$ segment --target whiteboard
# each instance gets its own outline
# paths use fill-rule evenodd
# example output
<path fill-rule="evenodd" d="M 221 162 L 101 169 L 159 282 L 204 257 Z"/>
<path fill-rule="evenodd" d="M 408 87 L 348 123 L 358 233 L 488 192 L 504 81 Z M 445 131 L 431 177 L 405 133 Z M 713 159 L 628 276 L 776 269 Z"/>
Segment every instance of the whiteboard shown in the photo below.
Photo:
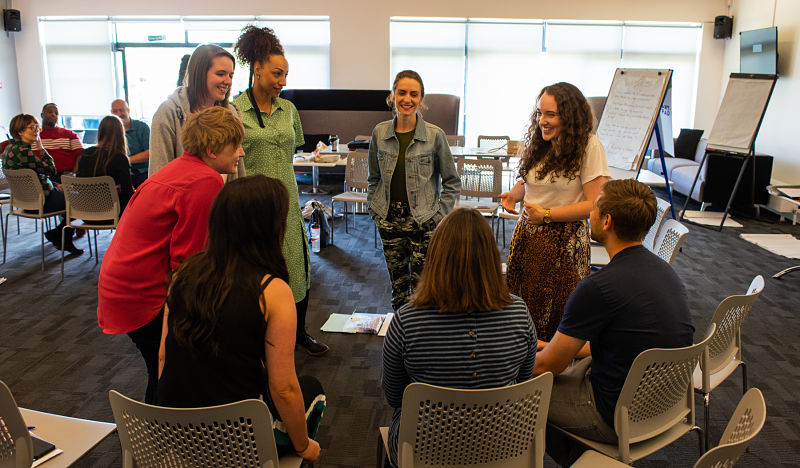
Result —
<path fill-rule="evenodd" d="M 710 148 L 741 153 L 748 153 L 753 145 L 762 118 L 766 109 L 776 79 L 775 75 L 755 75 L 731 74 L 724 96 L 708 138 L 708 147 Z"/>
<path fill-rule="evenodd" d="M 638 170 L 648 145 L 653 128 L 660 111 L 662 102 L 672 73 L 670 69 L 616 69 L 603 114 L 597 128 L 597 135 L 605 150 L 608 166 L 626 170 Z"/>

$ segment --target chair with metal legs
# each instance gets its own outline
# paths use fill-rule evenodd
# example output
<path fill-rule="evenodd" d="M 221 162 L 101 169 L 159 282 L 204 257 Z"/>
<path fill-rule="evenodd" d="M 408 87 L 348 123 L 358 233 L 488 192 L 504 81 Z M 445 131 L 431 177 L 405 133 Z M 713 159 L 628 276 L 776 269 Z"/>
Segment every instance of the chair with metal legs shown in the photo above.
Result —
<path fill-rule="evenodd" d="M 762 393 L 756 388 L 752 388 L 743 396 L 730 419 L 717 447 L 709 450 L 694 464 L 694 468 L 729 468 L 733 466 L 763 427 L 766 419 L 766 406 Z M 623 468 L 630 466 L 589 449 L 571 466 L 575 468 Z"/>
<path fill-rule="evenodd" d="M 94 250 L 96 265 L 99 261 L 99 252 L 97 244 L 97 230 L 115 230 L 119 222 L 120 210 L 120 203 L 116 185 L 112 177 L 108 176 L 92 177 L 76 177 L 63 175 L 62 182 L 66 204 L 66 227 L 94 231 Z M 64 252 L 62 248 L 61 261 L 61 278 L 64 279 Z M 91 255 L 91 237 L 87 236 Z M 66 229 L 62 233 L 62 246 L 65 241 L 64 237 Z M 97 223 L 105 220 L 107 224 Z M 82 219 L 80 223 L 75 222 Z"/>
<path fill-rule="evenodd" d="M 552 427 L 592 449 L 627 464 L 647 456 L 670 444 L 690 431 L 702 432 L 701 428 L 695 425 L 695 407 L 692 374 L 711 338 L 715 328 L 713 324 L 704 340 L 697 344 L 682 348 L 645 350 L 636 357 L 629 371 L 618 398 L 614 414 L 614 428 L 619 440 L 615 444 L 603 443 L 579 436 L 556 426 Z M 699 434 L 700 453 L 704 452 L 704 438 Z"/>
<path fill-rule="evenodd" d="M 703 395 L 705 436 L 707 445 L 709 439 L 710 393 L 738 368 L 742 367 L 742 393 L 747 392 L 747 369 L 742 357 L 742 347 L 741 330 L 742 324 L 764 287 L 764 278 L 759 275 L 754 277 L 745 295 L 735 295 L 725 298 L 718 306 L 708 327 L 716 326 L 716 330 L 712 336 L 708 348 L 704 353 L 698 366 L 694 371 L 693 382 L 695 391 Z"/>
<path fill-rule="evenodd" d="M 109 398 L 117 427 L 123 455 L 123 468 L 133 468 L 139 466 L 242 466 L 266 468 L 289 467 L 299 467 L 303 460 L 295 455 L 286 455 L 279 460 L 272 427 L 272 417 L 266 404 L 263 400 L 250 399 L 223 405 L 199 408 L 172 408 L 155 406 L 135 401 L 111 389 Z"/>
<path fill-rule="evenodd" d="M 666 219 L 660 229 L 653 248 L 653 252 L 661 258 L 671 264 L 680 250 L 682 244 L 689 231 L 687 227 L 678 221 L 673 219 Z"/>
<path fill-rule="evenodd" d="M 502 188 L 502 165 L 500 161 L 489 159 L 472 159 L 460 158 L 457 163 L 457 169 L 461 182 L 461 197 L 471 197 L 477 200 L 466 200 L 460 197 L 456 202 L 456 207 L 463 207 L 477 209 L 483 216 L 489 216 L 491 220 L 491 225 L 494 229 L 495 219 L 500 208 L 499 198 Z M 489 199 L 484 202 L 480 199 Z"/>
<path fill-rule="evenodd" d="M 367 194 L 366 192 L 368 184 L 367 180 L 368 174 L 368 153 L 364 152 L 352 152 L 348 156 L 345 174 L 345 184 L 343 193 L 333 196 L 331 200 L 332 210 L 336 202 L 340 202 L 344 204 L 344 211 L 345 231 L 348 232 L 347 217 L 347 206 L 349 202 L 353 205 L 351 210 L 354 229 L 355 225 L 356 204 L 367 204 Z M 374 232 L 374 242 L 377 247 L 377 230 L 375 227 Z M 332 244 L 335 230 L 332 226 L 331 232 Z"/>
<path fill-rule="evenodd" d="M 44 222 L 46 218 L 65 214 L 65 210 L 61 210 L 47 213 L 43 212 L 45 197 L 41 184 L 36 172 L 31 169 L 4 169 L 10 188 L 10 211 L 6 214 L 3 239 L 3 264 L 6 260 L 7 246 L 8 216 L 12 215 L 39 220 L 41 224 L 41 267 L 44 272 L 44 232 Z"/>
<path fill-rule="evenodd" d="M 547 372 L 528 381 L 507 387 L 474 390 L 445 388 L 421 383 L 412 383 L 404 390 L 398 441 L 398 463 L 401 468 L 441 466 L 495 468 L 526 468 L 543 466 L 545 426 L 547 419 L 553 379 L 552 373 Z M 388 427 L 382 427 L 378 439 L 377 466 L 381 467 L 388 447 Z"/>

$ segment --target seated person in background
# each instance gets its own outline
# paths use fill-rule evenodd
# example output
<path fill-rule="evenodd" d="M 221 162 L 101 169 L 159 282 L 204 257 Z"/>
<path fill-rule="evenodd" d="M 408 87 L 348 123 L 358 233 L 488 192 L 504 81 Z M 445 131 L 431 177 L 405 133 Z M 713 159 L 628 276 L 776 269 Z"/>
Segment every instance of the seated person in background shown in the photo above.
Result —
<path fill-rule="evenodd" d="M 213 204 L 209 217 L 208 249 L 191 256 L 175 271 L 166 300 L 159 358 L 158 405 L 174 407 L 201 407 L 225 404 L 251 398 L 265 399 L 276 422 L 275 433 L 280 453 L 294 449 L 305 461 L 314 462 L 319 457 L 320 447 L 309 435 L 313 436 L 324 408 L 325 398 L 320 383 L 312 377 L 302 377 L 299 382 L 295 372 L 294 356 L 296 317 L 293 295 L 288 283 L 289 274 L 281 248 L 285 231 L 289 203 L 287 190 L 279 180 L 259 175 L 234 180 L 223 187 Z"/>
<path fill-rule="evenodd" d="M 47 150 L 41 149 L 41 141 L 39 137 L 40 127 L 35 117 L 29 114 L 20 114 L 12 118 L 9 126 L 12 139 L 9 145 L 2 151 L 2 169 L 31 169 L 37 173 L 45 198 L 43 209 L 44 213 L 60 211 L 65 209 L 65 199 L 60 187 L 55 186 L 50 179 L 57 175 L 54 161 Z M 45 238 L 61 251 L 62 245 L 61 238 L 65 223 L 64 218 L 56 228 L 44 233 Z M 76 248 L 72 241 L 73 229 L 66 227 L 64 249 L 73 254 L 78 255 L 82 254 L 83 250 Z"/>
<path fill-rule="evenodd" d="M 534 376 L 549 371 L 555 374 L 548 423 L 590 439 L 606 443 L 617 443 L 617 435 L 614 428 L 614 412 L 620 392 L 635 357 L 646 349 L 684 347 L 692 344 L 694 328 L 692 324 L 684 286 L 671 266 L 641 245 L 642 240 L 655 219 L 657 203 L 651 189 L 638 181 L 627 179 L 606 182 L 593 206 L 590 216 L 592 238 L 603 244 L 611 259 L 607 266 L 580 281 L 568 300 L 557 332 L 549 343 L 543 343 L 536 360 Z M 546 436 L 547 453 L 562 466 L 570 466 L 586 448 L 556 430 L 548 429 Z M 588 357 L 569 367 L 570 361 L 590 353 Z"/>
<path fill-rule="evenodd" d="M 133 188 L 131 180 L 130 166 L 127 158 L 125 136 L 121 120 L 115 116 L 106 116 L 101 122 L 98 129 L 98 142 L 96 146 L 85 149 L 78 160 L 77 177 L 92 177 L 108 175 L 113 178 L 119 192 L 120 210 L 120 216 L 127 205 L 133 193 Z"/>
<path fill-rule="evenodd" d="M 150 129 L 146 123 L 138 120 L 131 119 L 129 114 L 130 110 L 126 102 L 120 98 L 111 103 L 111 113 L 120 118 L 124 126 L 133 185 L 136 188 L 147 179 L 149 166 L 149 147 Z"/>
<path fill-rule="evenodd" d="M 394 411 L 389 430 L 389 453 L 391 465 L 397 466 L 397 447 L 403 392 L 410 383 L 419 382 L 440 386 L 464 389 L 485 389 L 513 385 L 530 379 L 536 355 L 536 332 L 524 301 L 509 294 L 502 276 L 500 257 L 490 226 L 476 209 L 459 208 L 444 217 L 434 231 L 428 248 L 421 279 L 409 302 L 398 310 L 389 326 L 383 349 L 383 386 L 386 399 Z"/>
<path fill-rule="evenodd" d="M 42 119 L 42 127 L 40 135 L 42 145 L 52 157 L 55 162 L 56 170 L 58 174 L 57 182 L 60 182 L 60 174 L 73 171 L 76 160 L 82 151 L 83 147 L 80 139 L 74 131 L 64 128 L 56 126 L 59 117 L 59 113 L 57 105 L 53 103 L 48 103 L 43 107 L 41 115 Z"/>
<path fill-rule="evenodd" d="M 244 155 L 241 146 L 245 130 L 236 115 L 223 107 L 213 107 L 187 117 L 181 136 L 181 143 L 185 152 L 140 186 L 131 198 L 103 259 L 98 282 L 98 323 L 106 334 L 127 334 L 140 351 L 147 367 L 148 383 L 144 403 L 153 403 L 157 381 L 158 355 L 162 325 L 161 312 L 166 294 L 166 275 L 181 264 L 187 257 L 205 248 L 208 236 L 208 217 L 212 202 L 223 186 L 222 174 L 235 173 L 239 158 Z"/>

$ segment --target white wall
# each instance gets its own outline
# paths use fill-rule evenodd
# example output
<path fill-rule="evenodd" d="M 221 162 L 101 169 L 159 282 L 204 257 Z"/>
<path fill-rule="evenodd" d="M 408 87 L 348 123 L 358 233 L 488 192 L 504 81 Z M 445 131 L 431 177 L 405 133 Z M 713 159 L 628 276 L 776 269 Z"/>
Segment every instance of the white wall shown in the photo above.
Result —
<path fill-rule="evenodd" d="M 225 3 L 212 0 L 143 0 L 119 2 L 99 2 L 95 0 L 14 0 L 14 7 L 22 11 L 23 31 L 17 35 L 16 48 L 17 56 L 31 58 L 18 63 L 20 82 L 25 83 L 21 92 L 22 108 L 28 111 L 40 109 L 46 100 L 44 73 L 38 36 L 38 16 L 82 16 L 217 15 L 322 15 L 331 17 L 331 88 L 387 89 L 390 84 L 389 18 L 395 16 L 562 19 L 704 22 L 704 31 L 696 109 L 695 128 L 710 128 L 721 94 L 724 41 L 712 39 L 713 17 L 727 12 L 727 0 L 673 0 L 669 2 L 654 2 L 638 0 L 599 1 L 595 0 L 505 0 L 497 3 L 484 0 L 407 0 L 403 1 L 371 0 L 308 0 L 289 2 L 265 2 L 261 0 L 239 0 Z M 62 113 L 69 114 L 69 109 L 62 109 Z"/>
<path fill-rule="evenodd" d="M 5 131 L 7 131 L 11 118 L 21 112 L 20 91 L 19 89 L 17 64 L 14 42 L 14 35 L 20 33 L 0 31 L 0 64 L 3 64 L 0 68 L 0 126 L 4 130 L 0 134 L 0 141 L 5 140 Z"/>
<path fill-rule="evenodd" d="M 734 17 L 734 28 L 733 37 L 726 44 L 723 59 L 722 90 L 726 84 L 730 73 L 739 71 L 739 31 L 756 29 L 774 26 L 778 27 L 779 78 L 776 84 L 756 141 L 756 152 L 774 155 L 773 181 L 777 183 L 800 184 L 800 146 L 797 142 L 798 124 L 797 109 L 800 102 L 800 0 L 733 0 L 731 13 Z"/>

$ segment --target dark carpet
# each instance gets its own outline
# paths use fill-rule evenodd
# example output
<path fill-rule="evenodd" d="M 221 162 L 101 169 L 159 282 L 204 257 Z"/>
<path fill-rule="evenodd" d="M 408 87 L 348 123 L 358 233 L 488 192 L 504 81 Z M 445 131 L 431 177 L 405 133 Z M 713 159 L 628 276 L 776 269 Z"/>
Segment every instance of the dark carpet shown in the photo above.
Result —
<path fill-rule="evenodd" d="M 8 260 L 0 269 L 7 282 L 0 286 L 0 378 L 10 386 L 20 406 L 74 417 L 113 421 L 106 393 L 112 388 L 134 398 L 142 398 L 145 385 L 144 364 L 128 337 L 103 334 L 96 322 L 96 285 L 99 267 L 87 253 L 66 260 L 66 280 L 60 281 L 59 252 L 46 244 L 46 268 L 41 273 L 39 237 L 31 221 L 23 220 L 18 236 L 15 219 L 10 219 Z M 699 340 L 718 303 L 727 295 L 743 293 L 755 274 L 765 275 L 766 287 L 743 327 L 744 357 L 748 365 L 750 385 L 760 388 L 766 397 L 768 417 L 766 425 L 737 466 L 797 466 L 800 462 L 800 406 L 797 392 L 800 387 L 798 300 L 800 296 L 800 271 L 779 280 L 771 279 L 773 273 L 800 262 L 772 254 L 737 237 L 742 232 L 799 234 L 799 229 L 762 212 L 762 219 L 734 216 L 745 227 L 718 231 L 689 224 L 690 233 L 673 265 L 686 284 Z M 324 450 L 318 467 L 373 467 L 378 427 L 389 422 L 390 412 L 383 399 L 380 384 L 382 338 L 364 335 L 326 334 L 318 330 L 330 313 L 385 312 L 390 309 L 389 283 L 381 250 L 373 247 L 373 224 L 368 216 L 359 215 L 346 234 L 342 220 L 337 220 L 335 245 L 312 255 L 313 277 L 308 323 L 313 334 L 329 344 L 332 350 L 323 357 L 310 357 L 300 350 L 296 353 L 298 373 L 318 376 L 328 394 L 328 407 L 318 439 Z M 741 375 L 739 370 L 711 394 L 711 440 L 716 444 L 741 395 Z M 663 450 L 634 465 L 642 467 L 691 467 L 698 457 L 696 435 L 690 434 Z M 77 466 L 122 466 L 118 437 L 112 435 L 81 460 Z M 341 178 L 322 176 L 323 188 L 341 190 Z M 108 232 L 99 234 L 100 249 L 103 253 L 112 237 Z M 702 423 L 702 403 L 698 400 L 698 423 Z M 514 226 L 506 226 L 508 240 Z M 545 466 L 556 466 L 546 457 Z M 77 244 L 86 249 L 85 238 Z M 328 203 L 330 196 L 317 196 Z"/>

